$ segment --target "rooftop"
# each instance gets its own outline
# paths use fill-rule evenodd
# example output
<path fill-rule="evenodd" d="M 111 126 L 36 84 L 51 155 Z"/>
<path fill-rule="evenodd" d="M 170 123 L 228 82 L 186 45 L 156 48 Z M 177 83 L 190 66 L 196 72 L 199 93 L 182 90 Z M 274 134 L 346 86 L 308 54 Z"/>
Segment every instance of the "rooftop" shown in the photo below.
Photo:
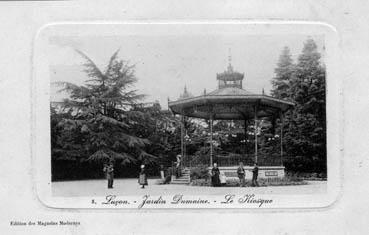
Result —
<path fill-rule="evenodd" d="M 214 119 L 233 120 L 248 119 L 253 118 L 255 113 L 254 111 L 257 106 L 257 117 L 265 117 L 276 116 L 294 106 L 294 103 L 287 101 L 278 99 L 264 94 L 255 94 L 242 88 L 242 82 L 244 75 L 238 72 L 235 72 L 231 64 L 229 64 L 227 71 L 217 74 L 218 85 L 218 89 L 208 93 L 204 91 L 203 95 L 197 96 L 191 96 L 186 87 L 183 93 L 177 101 L 168 101 L 168 106 L 174 114 L 179 114 L 191 117 L 207 119 L 211 117 Z"/>

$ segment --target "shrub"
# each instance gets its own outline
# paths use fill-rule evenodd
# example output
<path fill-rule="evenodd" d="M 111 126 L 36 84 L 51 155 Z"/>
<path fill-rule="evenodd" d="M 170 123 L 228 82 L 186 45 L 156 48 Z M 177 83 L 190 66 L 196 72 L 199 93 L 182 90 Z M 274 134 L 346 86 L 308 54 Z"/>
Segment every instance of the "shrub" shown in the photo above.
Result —
<path fill-rule="evenodd" d="M 258 181 L 259 186 L 278 186 L 299 185 L 303 185 L 307 184 L 307 182 L 300 179 L 294 180 L 292 178 L 288 177 L 283 177 L 285 178 L 259 178 Z M 207 187 L 211 186 L 211 182 L 210 180 L 202 179 L 193 179 L 191 183 L 192 186 L 207 186 Z M 240 185 L 239 183 L 239 179 L 235 178 L 227 178 L 226 183 L 227 184 L 222 187 L 239 187 Z M 245 188 L 246 187 L 251 187 L 252 185 L 252 181 L 250 180 L 246 180 Z"/>
<path fill-rule="evenodd" d="M 190 174 L 191 180 L 202 179 L 209 179 L 210 175 L 209 173 L 208 166 L 204 165 L 199 165 L 199 166 L 191 168 Z"/>
<path fill-rule="evenodd" d="M 196 180 L 192 180 L 191 183 L 192 186 L 209 186 L 207 187 L 211 186 L 211 181 L 204 179 L 194 179 Z"/>
<path fill-rule="evenodd" d="M 292 178 L 287 176 L 283 178 L 262 178 L 258 179 L 258 182 L 260 186 L 280 186 L 297 185 L 304 185 L 308 183 L 298 178 Z"/>
<path fill-rule="evenodd" d="M 314 173 L 298 172 L 293 172 L 289 171 L 291 172 L 286 172 L 286 176 L 294 180 L 305 180 L 303 179 L 310 180 L 326 180 L 327 175 L 325 174 L 327 173 L 318 173 L 312 172 Z"/>

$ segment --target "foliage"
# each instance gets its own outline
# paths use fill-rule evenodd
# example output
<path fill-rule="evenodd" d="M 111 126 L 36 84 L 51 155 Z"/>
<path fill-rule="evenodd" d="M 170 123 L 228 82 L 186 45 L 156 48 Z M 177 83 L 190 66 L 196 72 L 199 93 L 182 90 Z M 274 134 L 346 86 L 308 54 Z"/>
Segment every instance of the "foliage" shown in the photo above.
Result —
<path fill-rule="evenodd" d="M 295 178 L 293 179 L 289 177 L 278 178 L 276 177 L 274 178 L 258 178 L 258 182 L 259 186 L 280 186 L 299 185 L 304 185 L 308 183 L 300 179 Z M 235 187 L 239 186 L 239 179 L 233 178 L 228 178 L 226 182 L 226 186 L 231 187 Z M 246 180 L 246 187 L 252 187 L 252 181 L 250 180 Z"/>
<path fill-rule="evenodd" d="M 206 165 L 198 165 L 200 166 L 193 167 L 191 168 L 190 175 L 191 179 L 209 179 L 210 176 L 208 166 Z"/>
<path fill-rule="evenodd" d="M 305 185 L 308 183 L 307 182 L 300 179 L 287 177 L 283 177 L 285 178 L 259 178 L 258 180 L 259 186 L 282 186 L 301 185 Z M 211 182 L 210 180 L 200 179 L 196 179 L 191 181 L 191 186 L 198 186 L 211 187 Z M 235 178 L 227 178 L 226 183 L 223 187 L 240 187 L 240 184 L 239 179 Z M 252 183 L 251 180 L 246 180 L 246 187 L 252 187 Z"/>
<path fill-rule="evenodd" d="M 326 173 L 308 172 L 293 172 L 289 171 L 291 172 L 286 172 L 286 176 L 292 179 L 297 179 L 314 180 L 326 180 L 327 178 L 327 177 Z"/>
<path fill-rule="evenodd" d="M 211 182 L 210 180 L 202 179 L 194 179 L 196 180 L 192 180 L 190 184 L 192 186 L 204 186 L 209 187 L 211 186 Z"/>
<path fill-rule="evenodd" d="M 85 160 L 92 161 L 120 161 L 123 165 L 138 162 L 149 162 L 156 157 L 145 151 L 145 147 L 151 143 L 148 139 L 137 135 L 131 128 L 140 121 L 144 114 L 138 111 L 133 112 L 132 108 L 143 96 L 138 94 L 132 88 L 136 82 L 135 71 L 134 66 L 125 61 L 118 58 L 118 50 L 112 55 L 104 71 L 99 68 L 87 55 L 80 51 L 76 51 L 87 61 L 83 65 L 86 73 L 89 78 L 84 85 L 78 85 L 66 82 L 55 83 L 63 88 L 59 91 L 65 91 L 70 94 L 70 98 L 63 101 L 63 106 L 64 110 L 70 110 L 61 117 L 52 112 L 52 133 L 54 141 L 53 150 L 53 157 L 60 159 L 64 158 Z"/>
<path fill-rule="evenodd" d="M 292 77 L 293 77 L 294 73 L 294 65 L 291 57 L 290 50 L 288 47 L 284 47 L 280 56 L 277 64 L 277 68 L 275 69 L 275 73 L 276 75 L 272 81 L 273 88 L 271 92 L 272 96 L 273 96 L 280 99 L 284 99 L 289 97 L 289 93 L 288 92 L 290 84 L 289 82 Z"/>
<path fill-rule="evenodd" d="M 287 49 L 283 51 L 276 72 L 276 76 L 273 81 L 273 93 L 277 98 L 279 94 L 287 94 L 286 99 L 292 100 L 295 104 L 294 109 L 287 112 L 284 125 L 284 135 L 285 165 L 288 170 L 292 170 L 306 172 L 326 172 L 326 129 L 325 96 L 325 67 L 320 61 L 321 56 L 317 49 L 317 46 L 313 39 L 308 39 L 304 44 L 304 48 L 298 58 L 296 65 L 292 65 L 288 55 L 286 53 Z M 288 80 L 288 85 L 284 86 L 277 85 L 282 79 L 284 83 Z"/>

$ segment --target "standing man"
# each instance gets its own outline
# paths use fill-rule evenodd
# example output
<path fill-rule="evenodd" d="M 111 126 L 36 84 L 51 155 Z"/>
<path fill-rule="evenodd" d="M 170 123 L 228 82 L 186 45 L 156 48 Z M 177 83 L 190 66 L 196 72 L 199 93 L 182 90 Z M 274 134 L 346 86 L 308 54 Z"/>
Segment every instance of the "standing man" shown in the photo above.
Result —
<path fill-rule="evenodd" d="M 245 185 L 245 171 L 243 165 L 243 163 L 241 162 L 239 162 L 239 166 L 237 170 L 238 178 L 239 176 L 240 187 L 244 187 Z"/>
<path fill-rule="evenodd" d="M 220 171 L 218 167 L 217 168 L 217 163 L 214 163 L 211 172 L 212 178 L 211 176 L 212 182 L 212 186 L 214 187 L 218 187 L 220 184 L 220 180 L 219 175 L 220 177 Z"/>
<path fill-rule="evenodd" d="M 105 165 L 103 170 L 106 174 L 106 177 L 108 181 L 108 188 L 113 188 L 114 172 L 113 164 L 114 163 L 110 162 L 109 165 Z"/>
<path fill-rule="evenodd" d="M 259 168 L 258 170 L 258 164 L 256 163 L 255 162 L 254 167 L 252 171 L 253 175 L 252 180 L 252 186 L 255 187 L 255 186 L 259 187 L 259 185 L 257 181 L 258 173 Z"/>

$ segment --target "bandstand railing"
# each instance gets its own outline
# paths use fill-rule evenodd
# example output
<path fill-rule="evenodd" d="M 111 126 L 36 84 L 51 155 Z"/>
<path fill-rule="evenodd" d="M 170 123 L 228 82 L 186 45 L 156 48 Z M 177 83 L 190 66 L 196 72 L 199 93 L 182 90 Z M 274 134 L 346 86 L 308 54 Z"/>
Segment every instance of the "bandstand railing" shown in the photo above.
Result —
<path fill-rule="evenodd" d="M 213 154 L 213 160 L 219 167 L 238 166 L 240 161 L 246 166 L 250 166 L 254 165 L 254 154 L 238 155 L 221 155 Z M 182 167 L 194 167 L 198 165 L 209 165 L 209 155 L 200 156 L 186 155 L 182 160 Z M 278 154 L 270 154 L 266 155 L 260 154 L 258 160 L 258 166 L 282 166 L 281 160 Z"/>

